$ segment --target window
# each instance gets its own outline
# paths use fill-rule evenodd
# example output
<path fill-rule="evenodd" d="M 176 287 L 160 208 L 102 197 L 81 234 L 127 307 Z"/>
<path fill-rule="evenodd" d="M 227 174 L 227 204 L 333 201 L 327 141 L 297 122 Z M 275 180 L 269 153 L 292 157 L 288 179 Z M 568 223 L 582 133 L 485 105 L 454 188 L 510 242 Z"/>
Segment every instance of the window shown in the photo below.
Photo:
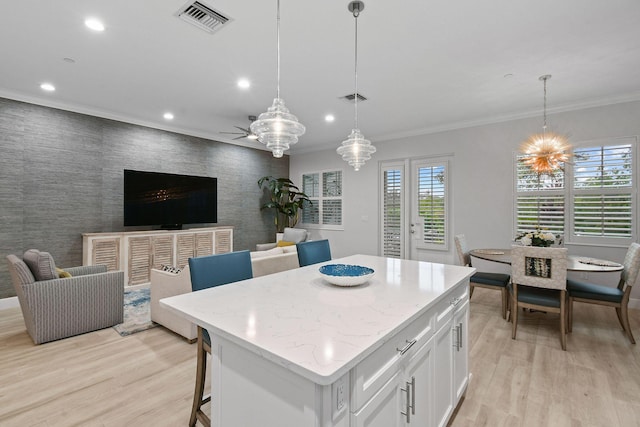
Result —
<path fill-rule="evenodd" d="M 302 222 L 305 226 L 316 225 L 321 228 L 332 229 L 342 229 L 342 209 L 343 203 L 342 194 L 342 171 L 327 171 L 322 172 L 303 174 L 302 179 L 302 190 L 309 198 L 312 202 L 312 206 L 305 206 L 302 213 Z"/>
<path fill-rule="evenodd" d="M 516 214 L 517 218 L 516 225 L 516 235 L 535 229 L 538 225 L 543 229 L 547 229 L 556 234 L 564 234 L 565 200 L 564 174 L 561 170 L 552 177 L 544 175 L 540 176 L 522 162 L 523 156 L 517 156 L 517 189 Z"/>
<path fill-rule="evenodd" d="M 577 243 L 618 244 L 625 245 L 633 241 L 635 236 L 636 176 L 635 164 L 636 138 L 621 138 L 621 139 L 576 147 L 573 151 L 572 163 L 554 177 L 543 176 L 539 177 L 521 162 L 522 156 L 516 157 L 516 233 L 534 229 L 538 224 L 543 228 L 551 230 L 555 234 L 564 234 L 568 242 Z"/>
<path fill-rule="evenodd" d="M 403 232 L 403 213 L 404 199 L 403 194 L 404 188 L 403 184 L 404 176 L 404 163 L 383 166 L 381 175 L 382 203 L 381 209 L 382 227 L 381 252 L 382 256 L 397 258 L 404 258 Z"/>
<path fill-rule="evenodd" d="M 573 203 L 573 234 L 577 237 L 631 238 L 633 234 L 633 210 L 634 200 L 633 181 L 632 144 L 625 145 L 593 147 L 574 150 Z"/>
<path fill-rule="evenodd" d="M 422 220 L 423 228 L 423 234 L 422 243 L 433 248 L 440 246 L 446 247 L 446 219 L 447 215 L 446 168 L 446 164 L 432 164 L 430 165 L 420 165 L 417 169 L 418 212 L 417 213 L 418 217 Z"/>

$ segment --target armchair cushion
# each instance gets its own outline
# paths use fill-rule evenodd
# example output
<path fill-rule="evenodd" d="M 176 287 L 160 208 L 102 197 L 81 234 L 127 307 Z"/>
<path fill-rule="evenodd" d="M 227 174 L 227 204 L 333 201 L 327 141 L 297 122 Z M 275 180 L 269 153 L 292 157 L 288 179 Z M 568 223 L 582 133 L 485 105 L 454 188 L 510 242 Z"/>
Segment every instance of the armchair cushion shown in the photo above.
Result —
<path fill-rule="evenodd" d="M 306 229 L 290 228 L 285 228 L 282 239 L 284 241 L 296 243 L 300 243 L 301 242 L 306 241 L 308 233 Z"/>
<path fill-rule="evenodd" d="M 49 280 L 58 278 L 58 275 L 53 258 L 48 252 L 42 252 L 36 249 L 31 249 L 24 252 L 23 259 L 35 277 L 36 281 Z"/>

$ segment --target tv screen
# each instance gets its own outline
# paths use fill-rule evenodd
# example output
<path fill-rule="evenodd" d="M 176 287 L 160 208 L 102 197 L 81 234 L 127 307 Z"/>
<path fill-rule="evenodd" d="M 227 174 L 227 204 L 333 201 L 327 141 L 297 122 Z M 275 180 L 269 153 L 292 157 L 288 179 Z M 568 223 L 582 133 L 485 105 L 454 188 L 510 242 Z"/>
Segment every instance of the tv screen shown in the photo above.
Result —
<path fill-rule="evenodd" d="M 159 225 L 165 228 L 180 228 L 184 224 L 217 223 L 217 178 L 130 170 L 124 169 L 124 226 L 138 226 Z"/>

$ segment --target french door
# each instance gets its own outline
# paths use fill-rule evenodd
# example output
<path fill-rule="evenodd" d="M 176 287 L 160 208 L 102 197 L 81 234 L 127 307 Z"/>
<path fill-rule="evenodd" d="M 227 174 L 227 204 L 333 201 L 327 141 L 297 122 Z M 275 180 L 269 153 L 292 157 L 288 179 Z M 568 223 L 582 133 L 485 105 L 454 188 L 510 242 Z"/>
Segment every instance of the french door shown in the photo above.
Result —
<path fill-rule="evenodd" d="M 381 206 L 380 254 L 384 256 L 419 260 L 424 259 L 425 251 L 448 250 L 449 230 L 449 158 L 437 157 L 431 158 L 410 159 L 382 163 L 380 172 Z"/>

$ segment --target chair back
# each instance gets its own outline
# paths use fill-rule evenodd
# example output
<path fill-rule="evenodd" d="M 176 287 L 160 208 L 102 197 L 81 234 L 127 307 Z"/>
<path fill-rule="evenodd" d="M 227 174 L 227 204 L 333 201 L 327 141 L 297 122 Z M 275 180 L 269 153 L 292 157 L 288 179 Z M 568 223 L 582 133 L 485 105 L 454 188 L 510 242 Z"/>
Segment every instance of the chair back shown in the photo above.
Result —
<path fill-rule="evenodd" d="M 323 240 L 309 241 L 297 243 L 296 245 L 300 267 L 323 262 L 331 260 L 331 255 L 329 241 L 325 239 Z"/>
<path fill-rule="evenodd" d="M 635 284 L 640 270 L 640 244 L 636 243 L 632 243 L 627 252 L 623 264 L 624 268 L 623 269 L 618 287 L 620 290 L 624 291 L 625 283 L 630 289 Z"/>
<path fill-rule="evenodd" d="M 29 268 L 23 260 L 12 254 L 11 254 L 6 257 L 8 261 L 10 275 L 19 303 L 27 329 L 32 337 L 35 335 L 31 332 L 35 330 L 34 322 L 32 313 L 26 297 L 23 290 L 23 285 L 35 283 L 35 278 Z"/>
<path fill-rule="evenodd" d="M 471 258 L 467 244 L 466 239 L 464 234 L 459 234 L 454 237 L 457 252 L 460 264 L 464 266 L 471 266 Z"/>
<path fill-rule="evenodd" d="M 511 259 L 512 273 L 511 275 L 513 283 L 520 285 L 559 290 L 566 290 L 567 264 L 567 248 L 553 248 L 526 246 L 514 246 L 512 248 Z"/>
<path fill-rule="evenodd" d="M 248 250 L 240 251 L 221 254 L 217 254 L 191 258 L 188 260 L 191 279 L 192 292 L 252 278 L 253 276 L 250 254 Z"/>

